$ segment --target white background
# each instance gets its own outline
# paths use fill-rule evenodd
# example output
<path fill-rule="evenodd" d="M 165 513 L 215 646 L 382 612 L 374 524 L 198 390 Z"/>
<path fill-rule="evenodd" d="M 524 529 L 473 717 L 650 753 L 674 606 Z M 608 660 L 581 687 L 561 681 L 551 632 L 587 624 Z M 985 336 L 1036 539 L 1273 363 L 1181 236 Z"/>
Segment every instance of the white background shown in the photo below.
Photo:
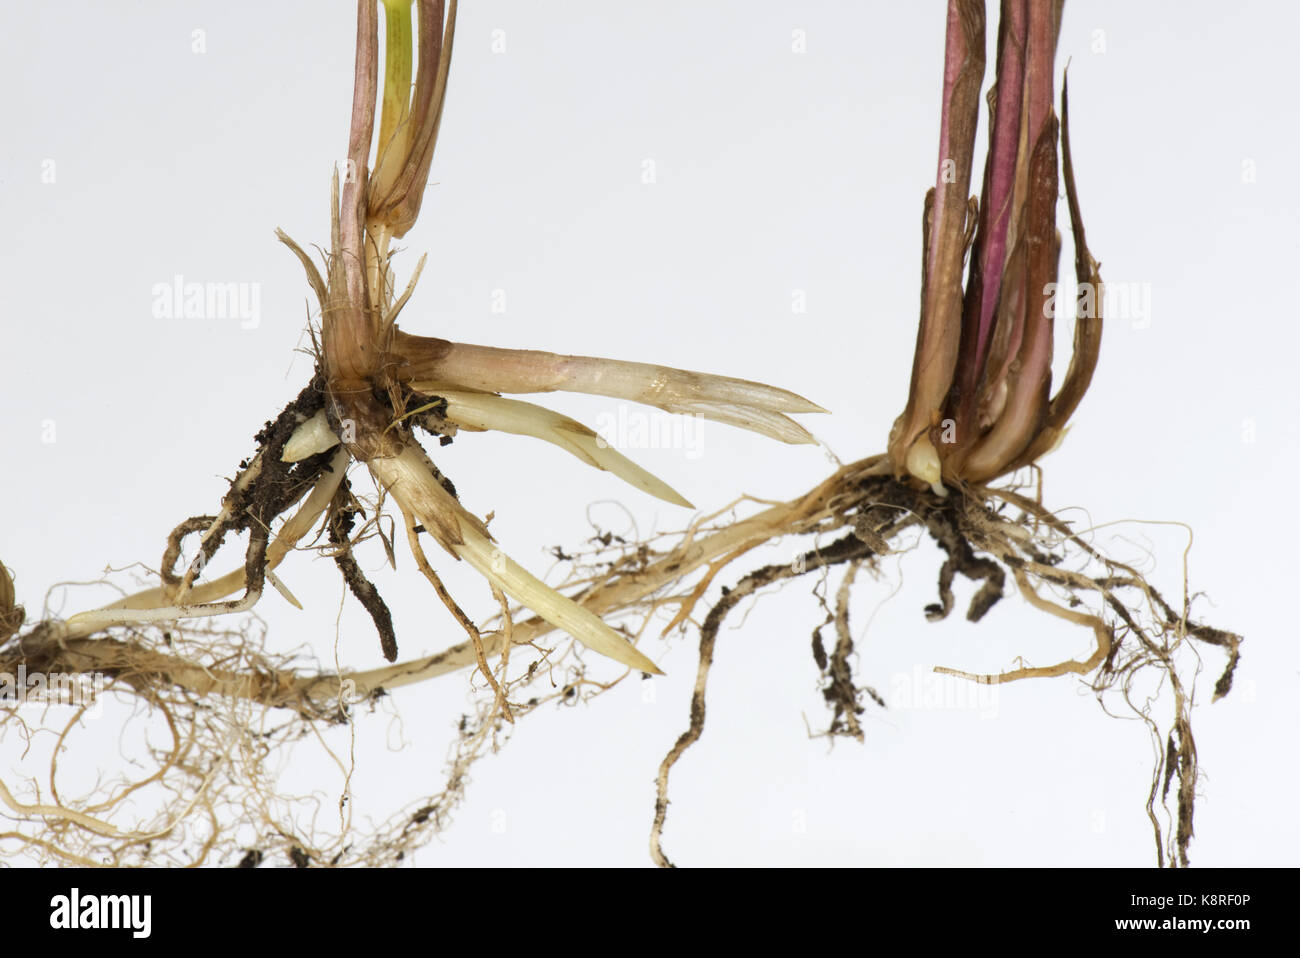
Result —
<path fill-rule="evenodd" d="M 879 451 L 905 398 L 917 317 L 921 203 L 936 164 L 943 4 L 719 2 L 515 2 L 464 3 L 439 147 L 419 226 L 406 237 L 400 277 L 427 251 L 430 264 L 401 325 L 452 340 L 650 361 L 752 378 L 794 389 L 834 411 L 805 421 L 845 461 Z M 107 565 L 157 564 L 165 535 L 181 517 L 213 510 L 255 433 L 310 377 L 303 333 L 309 291 L 297 262 L 271 235 L 278 225 L 304 244 L 327 241 L 329 171 L 346 146 L 356 17 L 350 3 L 81 3 L 8 5 L 0 38 L 5 133 L 0 139 L 0 275 L 4 298 L 1 555 L 31 611 L 56 581 L 97 579 Z M 1300 16 L 1288 3 L 1068 3 L 1057 67 L 1070 60 L 1074 157 L 1089 242 L 1108 283 L 1149 284 L 1150 315 L 1109 321 L 1098 375 L 1063 448 L 1046 460 L 1046 502 L 1083 527 L 1127 519 L 1186 521 L 1196 532 L 1188 564 L 1199 617 L 1247 637 L 1233 695 L 1208 705 L 1222 659 L 1208 653 L 1195 718 L 1202 772 L 1192 857 L 1196 865 L 1295 865 L 1300 847 L 1292 762 L 1300 670 L 1291 600 L 1297 436 L 1293 403 L 1296 133 L 1292 47 Z M 705 737 L 677 766 L 665 848 L 681 864 L 1153 865 L 1155 852 L 1144 812 L 1152 745 L 1139 722 L 1111 719 L 1074 678 L 1002 687 L 993 709 L 870 709 L 864 746 L 807 739 L 825 719 L 807 641 L 821 615 L 804 581 L 761 600 L 718 645 Z M 417 856 L 419 864 L 644 864 L 656 765 L 684 726 L 695 664 L 692 638 L 645 646 L 667 671 L 649 703 L 632 680 L 586 706 L 530 716 L 502 754 L 482 761 L 451 829 Z M 886 694 L 937 664 L 991 671 L 1087 653 L 1089 637 L 1006 600 L 979 625 L 924 622 L 940 556 L 928 543 L 858 584 L 853 611 L 860 677 Z M 528 439 L 467 435 L 435 456 L 512 555 L 542 573 L 549 546 L 583 541 L 590 503 L 617 498 L 642 530 L 682 528 L 690 517 Z M 463 673 L 398 693 L 399 722 L 377 714 L 359 722 L 356 810 L 379 821 L 439 787 L 442 759 L 466 697 Z M 710 423 L 698 448 L 627 450 L 707 511 L 742 494 L 789 499 L 831 471 L 824 449 L 786 446 Z M 270 593 L 259 608 L 276 649 L 308 643 L 331 656 L 342 589 L 331 563 L 302 554 L 280 568 L 306 612 Z M 362 557 L 393 605 L 403 657 L 434 652 L 460 636 L 405 556 L 391 575 L 377 547 Z M 260 322 L 154 319 L 151 288 L 179 273 L 191 281 L 260 283 Z M 1178 597 L 1185 531 L 1124 523 L 1096 531 L 1095 540 L 1128 560 L 1154 554 L 1154 580 Z M 338 628 L 340 661 L 357 669 L 381 662 L 371 626 L 348 597 Z M 285 777 L 337 803 L 338 771 L 305 748 Z M 593 423 L 617 402 L 548 396 L 545 403 Z M 113 597 L 103 588 L 56 592 L 56 610 L 68 615 Z M 492 604 L 469 576 L 448 579 L 478 615 Z M 628 519 L 608 502 L 590 514 L 617 533 Z M 753 566 L 796 554 L 789 541 L 754 556 Z M 807 313 L 791 314 L 793 290 L 806 291 Z M 7 747 L 5 775 L 24 771 Z"/>

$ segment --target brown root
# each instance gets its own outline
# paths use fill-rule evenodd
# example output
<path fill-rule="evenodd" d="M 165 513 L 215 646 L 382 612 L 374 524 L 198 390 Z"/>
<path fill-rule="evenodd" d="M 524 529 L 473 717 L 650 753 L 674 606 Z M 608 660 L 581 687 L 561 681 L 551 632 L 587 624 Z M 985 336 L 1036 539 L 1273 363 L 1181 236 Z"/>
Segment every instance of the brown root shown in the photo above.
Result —
<path fill-rule="evenodd" d="M 661 763 L 651 834 L 651 855 L 659 865 L 672 864 L 662 850 L 662 834 L 668 808 L 668 772 L 703 732 L 707 681 L 721 624 L 739 601 L 767 584 L 794 578 L 838 562 L 850 562 L 832 608 L 822 599 L 828 617 L 813 632 L 813 655 L 826 683 L 822 691 L 832 715 L 825 735 L 863 738 L 859 720 L 864 694 L 884 706 L 872 689 L 856 685 L 847 661 L 854 644 L 848 628 L 848 599 L 859 564 L 869 556 L 885 554 L 889 541 L 911 525 L 922 524 L 947 556 L 938 574 L 939 602 L 925 608 L 931 622 L 948 616 L 954 604 L 952 581 L 958 573 L 982 584 L 970 603 L 966 619 L 977 623 L 1002 596 L 1006 572 L 1010 572 L 1022 596 L 1033 608 L 1093 632 L 1094 650 L 1087 657 L 986 675 L 940 666 L 935 671 L 988 685 L 1073 674 L 1086 678 L 1099 699 L 1117 688 L 1128 707 L 1143 720 L 1159 747 L 1147 807 L 1160 865 L 1188 866 L 1198 769 L 1191 717 L 1199 661 L 1189 639 L 1222 649 L 1228 660 L 1214 688 L 1213 702 L 1229 691 L 1242 637 L 1192 620 L 1184 554 L 1184 599 L 1178 610 L 1134 567 L 1104 555 L 1058 516 L 1013 489 L 959 488 L 942 497 L 872 475 L 830 497 L 838 504 L 834 519 L 819 526 L 820 533 L 847 526 L 854 533 L 824 550 L 806 553 L 790 567 L 767 566 L 745 576 L 712 605 L 701 629 L 699 670 L 687 728 Z M 1134 678 L 1154 669 L 1173 691 L 1172 718 L 1167 733 L 1151 715 L 1151 701 L 1138 701 Z M 838 637 L 834 654 L 827 656 L 821 629 L 833 624 Z M 901 518 L 883 525 L 880 516 L 888 508 Z M 1174 779 L 1178 782 L 1173 810 L 1166 805 Z M 1157 806 L 1163 808 L 1172 825 L 1164 827 Z M 1181 651 L 1192 651 L 1190 670 Z M 1019 510 L 1019 516 L 1007 518 L 1008 506 Z M 720 563 L 709 569 L 711 578 L 724 566 Z"/>
<path fill-rule="evenodd" d="M 60 673 L 102 680 L 101 701 L 168 730 L 168 743 L 128 766 L 145 770 L 77 794 L 58 775 L 58 751 L 75 748 L 87 731 L 84 708 L 62 728 L 48 781 L 5 782 L 1 799 L 15 823 L 0 836 L 0 847 L 36 861 L 84 864 L 189 864 L 219 862 L 254 867 L 265 862 L 333 866 L 397 863 L 446 827 L 464 795 L 472 763 L 502 747 L 517 723 L 545 704 L 576 706 L 618 684 L 597 678 L 574 644 L 540 645 L 553 628 L 535 617 L 520 617 L 499 593 L 500 621 L 475 624 L 434 577 L 429 579 L 467 638 L 436 655 L 362 672 L 340 674 L 299 656 L 270 654 L 254 619 L 226 627 L 168 621 L 113 624 L 89 635 L 48 617 L 0 644 L 0 672 Z M 1106 557 L 1066 522 L 1015 490 L 952 488 L 944 499 L 892 479 L 879 457 L 846 466 L 806 495 L 738 519 L 733 508 L 701 519 L 679 534 L 641 541 L 598 530 L 588 549 L 555 552 L 569 567 L 567 594 L 634 638 L 690 625 L 716 579 L 759 545 L 784 536 L 809 536 L 826 544 L 803 551 L 793 562 L 757 568 L 709 605 L 700 629 L 699 660 L 688 725 L 659 766 L 651 839 L 654 861 L 671 865 L 663 846 L 671 770 L 704 732 L 708 683 L 722 626 L 738 604 L 763 590 L 813 573 L 825 619 L 812 632 L 812 648 L 829 717 L 822 736 L 863 739 L 862 713 L 881 696 L 854 676 L 850 601 L 863 569 L 891 551 L 905 529 L 924 529 L 946 556 L 938 575 L 938 602 L 924 610 L 929 620 L 951 613 L 958 574 L 979 584 L 966 616 L 976 622 L 1000 600 L 1008 572 L 1027 601 L 1049 614 L 1089 628 L 1095 647 L 1080 659 L 986 676 L 940 668 L 988 684 L 1077 673 L 1101 696 L 1114 690 L 1143 719 L 1160 750 L 1146 805 L 1162 864 L 1187 865 L 1198 771 L 1191 717 L 1198 665 L 1193 644 L 1219 648 L 1229 660 L 1213 691 L 1216 700 L 1230 689 L 1241 638 L 1193 620 L 1187 587 L 1181 603 L 1172 604 L 1134 568 Z M 358 829 L 348 814 L 331 830 L 309 831 L 294 813 L 296 797 L 280 794 L 268 768 L 274 750 L 310 735 L 323 743 L 330 727 L 354 722 L 361 706 L 374 711 L 397 688 L 474 665 L 484 678 L 475 704 L 461 720 L 442 784 L 368 833 Z M 310 474 L 331 475 L 326 464 L 284 466 L 268 453 L 274 429 L 256 471 L 246 463 L 236 510 L 229 496 L 221 515 L 182 522 L 170 536 L 164 562 L 174 591 L 183 537 L 243 528 L 251 533 L 241 581 L 253 587 L 278 559 L 267 543 L 275 509 L 289 509 L 303 494 Z M 383 537 L 379 504 L 359 533 L 352 532 L 352 513 L 360 508 L 339 476 L 318 514 L 332 503 L 325 554 L 351 551 L 375 527 Z M 1136 689 L 1135 676 L 1154 669 L 1174 695 L 1172 722 L 1162 727 Z M 404 524 L 423 575 L 434 572 L 418 546 L 420 530 L 408 516 Z M 0 725 L 31 736 L 17 710 L 0 709 Z M 826 585 L 830 568 L 843 565 L 846 572 L 833 590 Z M 152 608 L 132 598 L 116 605 L 126 610 Z M 193 585 L 194 597 L 212 597 L 207 583 Z"/>
<path fill-rule="evenodd" d="M 398 655 L 397 640 L 390 610 L 376 588 L 363 573 L 353 554 L 353 545 L 349 538 L 356 517 L 362 513 L 352 496 L 349 483 L 345 478 L 335 495 L 328 524 L 330 541 L 339 549 L 332 555 L 349 589 L 369 614 L 379 635 L 382 653 L 387 661 L 394 662 Z"/>

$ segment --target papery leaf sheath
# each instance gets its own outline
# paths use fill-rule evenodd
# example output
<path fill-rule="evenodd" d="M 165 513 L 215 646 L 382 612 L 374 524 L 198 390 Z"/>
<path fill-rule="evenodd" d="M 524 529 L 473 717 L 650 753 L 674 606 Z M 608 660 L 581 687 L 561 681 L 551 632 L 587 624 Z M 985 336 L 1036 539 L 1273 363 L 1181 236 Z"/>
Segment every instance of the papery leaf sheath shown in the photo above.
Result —
<path fill-rule="evenodd" d="M 950 389 L 960 341 L 962 294 L 962 272 L 966 248 L 967 205 L 984 68 L 984 3 L 967 0 L 950 0 L 948 9 L 939 157 L 924 274 L 923 302 L 907 406 L 891 432 L 889 452 L 898 475 L 903 474 L 912 444 L 938 419 Z"/>

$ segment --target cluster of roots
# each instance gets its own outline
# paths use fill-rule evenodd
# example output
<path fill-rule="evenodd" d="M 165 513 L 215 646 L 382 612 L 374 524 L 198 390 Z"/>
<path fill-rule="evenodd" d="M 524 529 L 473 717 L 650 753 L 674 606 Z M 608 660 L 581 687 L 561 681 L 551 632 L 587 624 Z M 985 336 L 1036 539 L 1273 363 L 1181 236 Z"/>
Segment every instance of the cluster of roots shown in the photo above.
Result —
<path fill-rule="evenodd" d="M 120 741 L 136 741 L 119 777 L 98 776 L 74 795 L 69 767 L 101 768 L 102 746 L 75 747 L 91 730 L 85 702 L 70 714 L 0 706 L 0 741 L 22 741 L 27 768 L 49 763 L 42 773 L 0 783 L 0 810 L 12 824 L 0 833 L 0 854 L 82 865 L 191 864 L 334 866 L 399 863 L 449 824 L 475 760 L 500 748 L 517 722 L 545 704 L 576 705 L 617 684 L 539 618 L 519 618 L 505 606 L 495 629 L 467 626 L 471 638 L 436 655 L 366 672 L 335 672 L 308 655 L 270 653 L 259 620 L 249 617 L 111 626 L 91 636 L 71 637 L 52 615 L 0 642 L 0 672 L 96 676 L 101 704 L 120 720 Z M 1143 719 L 1160 748 L 1146 805 L 1161 865 L 1187 865 L 1198 771 L 1191 721 L 1201 645 L 1217 646 L 1227 659 L 1212 698 L 1229 692 L 1241 638 L 1193 620 L 1185 575 L 1183 595 L 1171 604 L 1137 569 L 1104 555 L 1079 531 L 1016 488 L 950 488 L 946 497 L 893 479 L 877 457 L 844 467 L 805 496 L 740 517 L 736 506 L 699 520 L 681 533 L 649 539 L 600 531 L 582 547 L 554 552 L 568 572 L 566 592 L 638 641 L 653 631 L 699 630 L 699 664 L 687 728 L 660 765 L 652 823 L 652 856 L 662 865 L 672 864 L 663 850 L 670 770 L 704 731 L 708 680 L 720 629 L 736 607 L 767 588 L 813 575 L 824 617 L 810 635 L 828 714 L 824 735 L 863 740 L 861 715 L 882 697 L 856 677 L 848 605 L 860 571 L 893 550 L 906 530 L 922 529 L 945 554 L 926 619 L 942 619 L 953 611 L 956 576 L 976 583 L 965 617 L 976 623 L 1013 588 L 1037 610 L 1090 630 L 1094 646 L 1089 657 L 986 676 L 937 668 L 973 682 L 996 683 L 1077 674 L 1101 696 L 1113 690 Z M 270 756 L 299 742 L 390 708 L 393 690 L 469 667 L 477 704 L 459 720 L 442 783 L 364 833 L 354 824 L 346 786 L 332 815 L 320 815 L 320 797 L 279 794 Z M 293 428 L 320 407 L 317 380 L 259 433 L 257 462 L 244 462 L 220 516 L 195 516 L 179 524 L 168 539 L 158 576 L 166 589 L 187 588 L 229 533 L 249 533 L 244 573 L 251 586 L 268 577 L 266 546 L 271 523 L 330 467 L 328 454 L 286 465 L 278 455 Z M 397 656 L 396 634 L 387 606 L 352 555 L 364 538 L 380 538 L 391 554 L 381 501 L 361 503 L 343 478 L 326 512 L 319 551 L 335 560 L 349 588 L 372 616 L 386 659 Z M 758 546 L 786 537 L 809 537 L 815 544 L 787 562 L 755 568 L 715 595 L 712 587 Z M 1153 669 L 1172 693 L 1172 716 L 1161 724 L 1136 679 Z M 179 570 L 183 539 L 201 532 L 196 558 Z M 828 577 L 838 566 L 844 570 L 832 597 Z M 437 416 L 421 424 L 438 433 Z"/>
<path fill-rule="evenodd" d="M 885 702 L 873 687 L 855 680 L 848 603 L 861 566 L 891 552 L 899 534 L 912 527 L 922 527 L 946 556 L 937 576 L 938 601 L 924 609 L 930 622 L 946 618 L 954 607 L 953 580 L 959 574 L 978 585 L 966 610 L 966 620 L 978 623 L 1004 596 L 1009 579 L 1033 608 L 1093 632 L 1096 647 L 1089 657 L 984 676 L 937 666 L 935 671 L 986 685 L 1074 674 L 1086 680 L 1101 701 L 1113 690 L 1146 725 L 1158 749 L 1146 806 L 1160 865 L 1188 866 L 1198 769 L 1191 715 L 1200 663 L 1196 643 L 1219 647 L 1227 660 L 1213 690 L 1213 702 L 1230 692 L 1242 637 L 1192 620 L 1187 586 L 1175 607 L 1135 568 L 1102 554 L 1070 525 L 1015 489 L 955 488 L 944 498 L 876 474 L 840 490 L 834 516 L 810 531 L 841 534 L 786 563 L 770 564 L 749 572 L 722 593 L 706 614 L 699 632 L 699 666 L 686 729 L 660 764 L 651 832 L 651 855 L 660 866 L 672 867 L 661 842 L 669 804 L 668 781 L 673 766 L 704 731 L 708 681 L 720 629 L 736 607 L 762 589 L 812 574 L 824 582 L 831 567 L 845 567 L 833 601 L 819 595 L 827 616 L 812 632 L 811 649 L 830 719 L 822 735 L 864 740 L 860 720 L 869 700 L 884 709 Z M 1136 682 L 1142 673 L 1155 669 L 1172 690 L 1172 718 L 1162 726 Z M 834 644 L 828 652 L 826 630 L 833 630 Z M 1168 803 L 1175 780 L 1173 810 Z"/>

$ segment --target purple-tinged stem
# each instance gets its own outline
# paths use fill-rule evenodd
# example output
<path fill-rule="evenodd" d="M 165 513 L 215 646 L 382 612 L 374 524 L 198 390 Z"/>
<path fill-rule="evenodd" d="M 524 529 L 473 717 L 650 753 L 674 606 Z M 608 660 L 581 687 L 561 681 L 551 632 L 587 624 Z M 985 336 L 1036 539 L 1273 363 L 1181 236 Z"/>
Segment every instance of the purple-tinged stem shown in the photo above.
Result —
<path fill-rule="evenodd" d="M 1016 241 L 1024 244 L 1023 335 L 1006 379 L 1007 401 L 991 430 L 982 438 L 963 465 L 963 477 L 980 482 L 1001 475 L 1029 447 L 1044 423 L 1050 392 L 1053 320 L 1045 305 L 1054 293 L 1060 245 L 1054 222 L 1058 186 L 1056 141 L 1059 128 L 1052 110 L 1054 64 L 1060 4 L 1044 0 L 1029 3 L 1028 34 L 1025 77 L 1024 119 L 1033 147 L 1024 184 L 1025 231 Z M 985 382 L 988 389 L 1001 389 L 1000 382 Z"/>
<path fill-rule="evenodd" d="M 379 358 L 375 343 L 378 330 L 369 307 L 364 249 L 365 199 L 367 190 L 368 162 L 376 109 L 378 58 L 378 20 L 375 0 L 358 0 L 357 48 L 347 170 L 339 210 L 339 227 L 329 271 L 330 302 L 324 310 L 322 330 L 327 372 L 331 382 L 350 389 L 368 378 L 378 366 Z"/>
<path fill-rule="evenodd" d="M 1076 188 L 1070 147 L 1067 82 L 1063 86 L 1061 101 L 1061 128 L 1062 160 L 1066 193 L 1071 217 L 1079 298 L 1076 304 L 1075 330 L 1072 357 L 1060 390 L 1053 398 L 1042 430 L 1014 467 L 1024 465 L 1049 451 L 1059 439 L 1089 386 L 1098 362 L 1103 325 L 1102 307 L 1103 287 L 1098 264 L 1092 257 L 1088 248 Z"/>
<path fill-rule="evenodd" d="M 1007 259 L 1007 238 L 1014 212 L 1012 203 L 1018 152 L 1024 82 L 1028 16 L 1026 0 L 1002 0 L 995 85 L 988 98 L 992 117 L 989 151 L 984 174 L 979 225 L 975 240 L 963 316 L 962 337 L 953 392 L 949 400 L 950 415 L 955 422 L 957 452 L 978 436 L 977 393 L 985 371 Z"/>
<path fill-rule="evenodd" d="M 457 9 L 455 0 L 448 5 L 441 0 L 418 0 L 418 62 L 414 97 L 410 114 L 411 134 L 399 140 L 409 147 L 404 156 L 383 157 L 384 176 L 377 180 L 369 200 L 369 216 L 383 222 L 395 237 L 403 237 L 417 219 L 429 174 L 441 118 L 450 65 Z"/>
<path fill-rule="evenodd" d="M 926 481 L 937 480 L 937 460 L 924 435 L 939 418 L 950 387 L 960 343 L 962 295 L 962 270 L 966 246 L 967 205 L 984 67 L 984 4 L 975 0 L 950 0 L 948 7 L 938 170 L 931 209 L 931 225 L 923 270 L 924 282 L 922 312 L 907 405 L 890 436 L 889 453 L 897 475 L 925 473 Z M 913 467 L 918 458 L 912 447 L 920 440 L 928 445 L 919 458 L 926 465 Z"/>

